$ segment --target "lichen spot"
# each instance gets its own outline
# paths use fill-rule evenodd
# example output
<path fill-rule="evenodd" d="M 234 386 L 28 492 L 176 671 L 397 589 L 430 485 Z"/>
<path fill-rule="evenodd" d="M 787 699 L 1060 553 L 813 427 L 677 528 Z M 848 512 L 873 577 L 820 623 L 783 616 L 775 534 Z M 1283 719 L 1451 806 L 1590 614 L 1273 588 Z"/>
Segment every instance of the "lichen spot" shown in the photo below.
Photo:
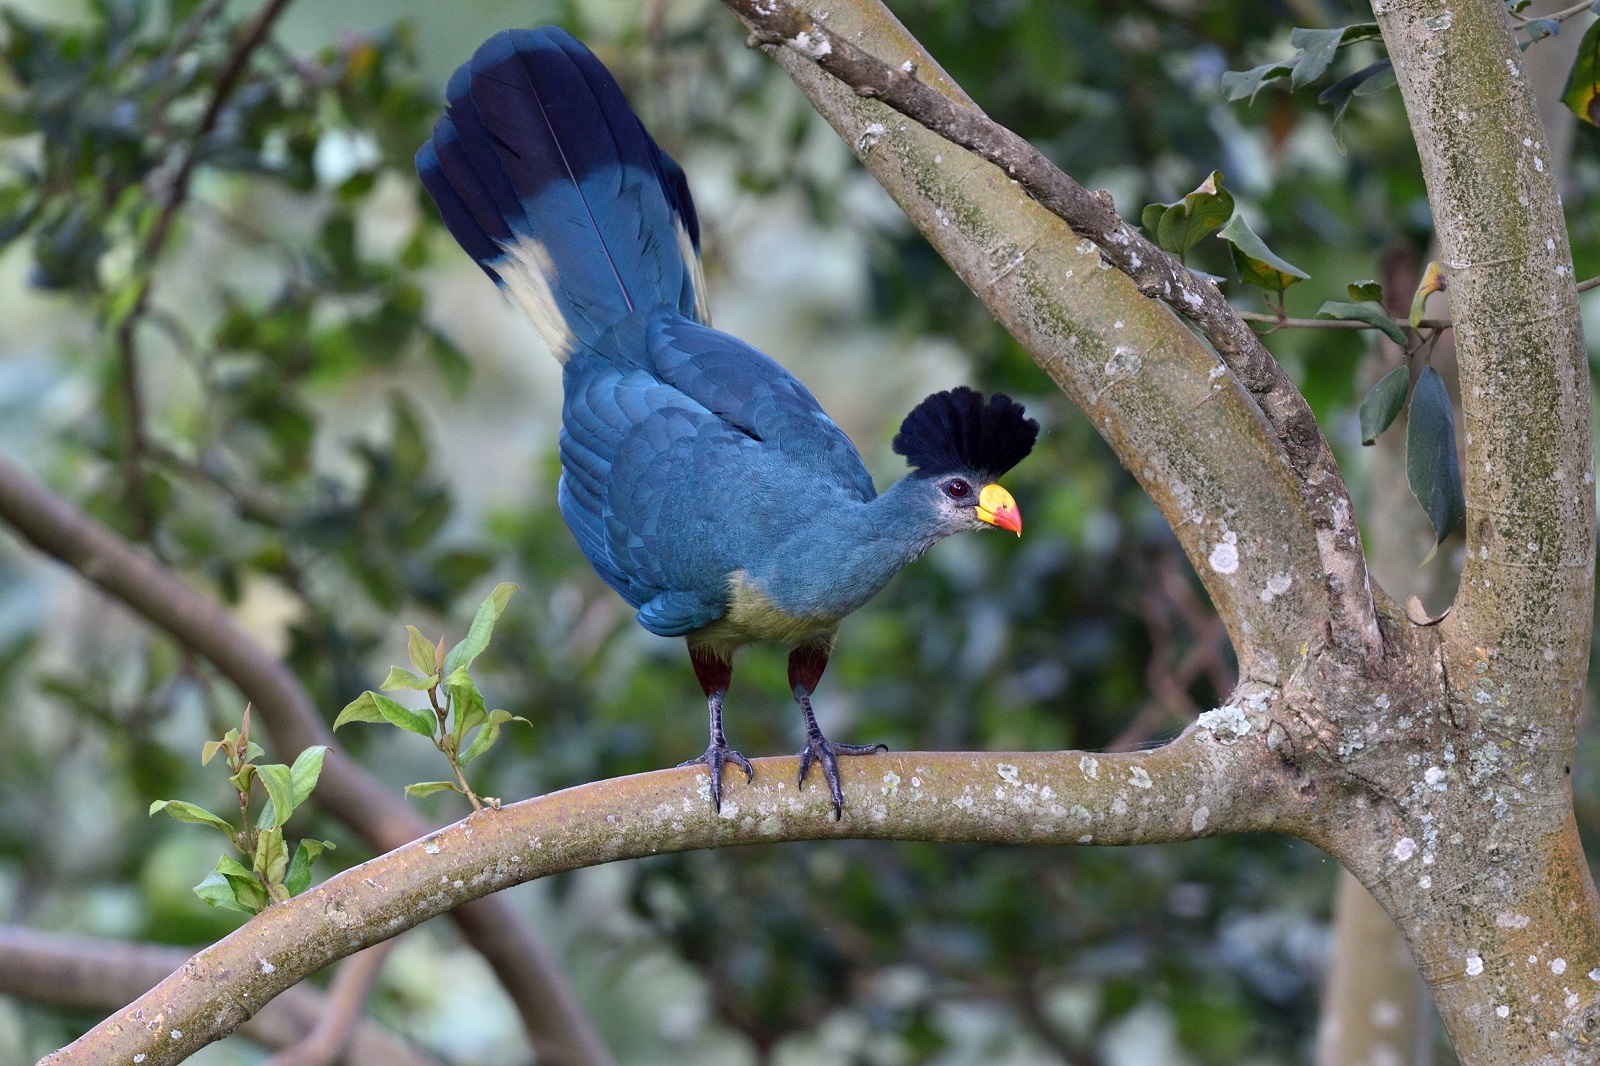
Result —
<path fill-rule="evenodd" d="M 1277 597 L 1282 595 L 1288 591 L 1292 583 L 1292 576 L 1286 572 L 1269 577 L 1260 594 L 1260 600 L 1264 603 L 1270 603 Z"/>
<path fill-rule="evenodd" d="M 1087 779 L 1094 780 L 1098 780 L 1098 760 L 1091 756 L 1085 755 L 1080 758 L 1079 765 L 1080 770 Z"/>
<path fill-rule="evenodd" d="M 426 845 L 424 849 L 426 854 L 433 855 L 440 853 L 440 847 L 437 842 L 431 842 Z"/>
<path fill-rule="evenodd" d="M 275 972 L 275 966 L 265 958 L 260 958 L 260 971 L 264 974 L 271 974 Z"/>
<path fill-rule="evenodd" d="M 1483 972 L 1484 966 L 1483 959 L 1475 952 L 1468 954 L 1466 958 L 1466 975 L 1470 977 L 1480 976 Z"/>
<path fill-rule="evenodd" d="M 1153 783 L 1147 771 L 1142 767 L 1134 766 L 1130 772 L 1130 783 L 1135 787 L 1143 789 L 1148 789 L 1153 787 Z"/>
<path fill-rule="evenodd" d="M 1565 973 L 1567 966 L 1566 961 L 1562 958 L 1555 958 L 1550 963 L 1550 969 L 1553 974 L 1559 976 Z"/>
<path fill-rule="evenodd" d="M 1242 709 L 1235 705 L 1225 705 L 1219 708 L 1203 712 L 1195 719 L 1198 726 L 1213 733 L 1221 743 L 1227 744 L 1234 743 L 1251 731 L 1251 724 Z"/>
<path fill-rule="evenodd" d="M 1016 786 L 1021 785 L 1019 771 L 1017 765 L 1002 763 L 997 765 L 996 770 L 999 777 L 1007 783 Z"/>
<path fill-rule="evenodd" d="M 1208 556 L 1208 563 L 1216 573 L 1226 575 L 1236 572 L 1239 566 L 1239 554 L 1237 546 L 1237 534 L 1232 531 L 1227 531 L 1220 542 L 1215 545 Z"/>
<path fill-rule="evenodd" d="M 1417 847 L 1416 841 L 1409 837 L 1402 837 L 1394 847 L 1393 853 L 1397 860 L 1404 862 L 1408 860 L 1416 853 Z"/>
<path fill-rule="evenodd" d="M 891 796 L 895 795 L 898 789 L 901 779 L 898 774 L 893 771 L 889 771 L 883 775 L 881 790 L 881 794 L 885 796 Z"/>
<path fill-rule="evenodd" d="M 1201 806 L 1194 811 L 1191 818 L 1191 825 L 1192 831 L 1198 833 L 1204 830 L 1208 822 L 1210 812 L 1208 806 Z"/>
<path fill-rule="evenodd" d="M 1496 1007 L 1495 1013 L 1499 1018 L 1504 1019 L 1508 1017 L 1510 1012 L 1509 1007 L 1503 1004 Z"/>

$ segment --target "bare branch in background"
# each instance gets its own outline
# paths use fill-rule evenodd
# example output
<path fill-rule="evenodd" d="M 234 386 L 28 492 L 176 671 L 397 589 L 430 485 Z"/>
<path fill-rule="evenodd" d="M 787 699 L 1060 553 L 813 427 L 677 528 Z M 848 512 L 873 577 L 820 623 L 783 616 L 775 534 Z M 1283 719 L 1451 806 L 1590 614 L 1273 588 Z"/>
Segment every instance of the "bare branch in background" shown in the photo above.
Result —
<path fill-rule="evenodd" d="M 319 743 L 328 747 L 314 801 L 380 850 L 391 850 L 428 833 L 429 827 L 405 802 L 347 755 L 294 675 L 246 635 L 220 605 L 190 588 L 163 564 L 137 550 L 32 479 L 12 463 L 0 457 L 0 517 L 37 548 L 62 561 L 182 645 L 213 663 L 254 707 L 277 752 L 291 755 Z M 534 1047 L 546 1061 L 577 1066 L 610 1066 L 611 1058 L 549 949 L 506 898 L 484 899 L 454 914 L 465 937 L 489 962 L 517 1006 Z"/>
<path fill-rule="evenodd" d="M 0 993 L 26 1002 L 100 1013 L 110 1012 L 139 997 L 185 964 L 191 954 L 183 949 L 42 932 L 0 923 Z M 241 1026 L 239 1034 L 268 1048 L 285 1048 L 299 1043 L 320 1026 L 333 1007 L 329 998 L 303 983 L 286 991 Z M 440 1066 L 438 1060 L 355 1012 L 344 1059 L 346 1066 Z"/>

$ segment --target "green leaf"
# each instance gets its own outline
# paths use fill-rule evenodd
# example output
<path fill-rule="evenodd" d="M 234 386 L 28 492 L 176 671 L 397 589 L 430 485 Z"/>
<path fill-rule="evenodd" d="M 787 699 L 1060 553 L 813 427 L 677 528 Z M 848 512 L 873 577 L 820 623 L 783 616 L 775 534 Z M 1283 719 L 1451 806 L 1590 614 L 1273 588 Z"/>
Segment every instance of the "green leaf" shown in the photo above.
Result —
<path fill-rule="evenodd" d="M 1332 29 L 1293 28 L 1288 39 L 1291 45 L 1301 50 L 1301 54 L 1297 56 L 1291 76 L 1291 89 L 1299 89 L 1322 76 L 1333 61 L 1338 48 L 1354 42 L 1381 36 L 1377 23 L 1360 23 Z"/>
<path fill-rule="evenodd" d="M 1299 89 L 1321 77 L 1331 64 L 1343 39 L 1345 27 L 1331 29 L 1293 28 L 1290 34 L 1290 44 L 1302 50 L 1297 57 L 1291 73 L 1291 89 Z"/>
<path fill-rule="evenodd" d="M 373 698 L 384 719 L 392 724 L 431 739 L 434 735 L 438 719 L 431 710 L 410 709 L 381 694 L 373 693 Z"/>
<path fill-rule="evenodd" d="M 282 884 L 288 868 L 289 858 L 281 827 L 273 827 L 264 830 L 258 835 L 254 860 L 254 870 L 262 882 L 269 887 L 273 885 Z"/>
<path fill-rule="evenodd" d="M 1352 301 L 1369 301 L 1382 305 L 1383 299 L 1383 290 L 1380 282 L 1373 280 L 1350 282 L 1347 286 L 1347 292 Z"/>
<path fill-rule="evenodd" d="M 1359 321 L 1378 328 L 1397 344 L 1404 346 L 1407 342 L 1407 337 L 1400 325 L 1375 304 L 1328 301 L 1323 304 L 1316 313 L 1316 318 L 1355 321 Z"/>
<path fill-rule="evenodd" d="M 1196 189 L 1185 195 L 1184 199 L 1170 204 L 1148 205 L 1141 216 L 1156 243 L 1165 250 L 1182 257 L 1198 242 L 1221 227 L 1234 212 L 1233 196 L 1223 187 L 1221 172 L 1213 171 Z"/>
<path fill-rule="evenodd" d="M 448 688 L 452 698 L 452 735 L 459 750 L 461 741 L 471 729 L 487 720 L 487 713 L 482 696 L 463 667 L 453 672 Z"/>
<path fill-rule="evenodd" d="M 385 690 L 409 689 L 425 691 L 433 687 L 437 680 L 432 676 L 422 676 L 400 667 L 391 666 L 389 674 L 380 687 Z"/>
<path fill-rule="evenodd" d="M 1308 274 L 1279 257 L 1269 249 L 1263 240 L 1251 230 L 1242 215 L 1236 215 L 1218 231 L 1218 236 L 1230 242 L 1232 254 L 1242 281 L 1280 294 L 1291 284 L 1309 278 Z"/>
<path fill-rule="evenodd" d="M 1579 118 L 1593 125 L 1600 125 L 1600 106 L 1596 106 L 1600 98 L 1600 21 L 1596 21 L 1587 29 L 1578 47 L 1577 56 L 1569 75 L 1563 95 L 1563 103 Z"/>
<path fill-rule="evenodd" d="M 256 914 L 266 907 L 269 899 L 266 889 L 252 871 L 227 856 L 218 859 L 214 872 L 193 888 L 196 895 L 208 904 L 249 914 Z"/>
<path fill-rule="evenodd" d="M 386 722 L 415 733 L 433 738 L 437 718 L 431 712 L 407 708 L 393 700 L 378 693 L 368 691 L 346 706 L 333 724 L 335 729 L 350 721 L 373 722 Z"/>
<path fill-rule="evenodd" d="M 313 745 L 303 750 L 297 757 L 291 769 L 293 794 L 292 803 L 297 808 L 309 798 L 320 776 L 327 749 L 325 745 Z"/>
<path fill-rule="evenodd" d="M 503 582 L 496 585 L 490 595 L 480 605 L 470 626 L 466 637 L 447 653 L 440 672 L 447 677 L 458 668 L 469 666 L 488 645 L 494 626 L 504 609 L 506 603 L 518 587 L 515 583 Z"/>
<path fill-rule="evenodd" d="M 333 728 L 336 730 L 348 722 L 366 722 L 381 723 L 387 721 L 376 704 L 373 692 L 367 691 L 344 707 L 334 722 Z"/>
<path fill-rule="evenodd" d="M 1275 61 L 1241 72 L 1229 71 L 1222 74 L 1221 86 L 1228 101 L 1236 101 L 1248 97 L 1251 104 L 1262 87 L 1268 82 L 1292 73 L 1293 65 L 1287 62 Z"/>
<path fill-rule="evenodd" d="M 435 645 L 426 639 L 415 626 L 408 625 L 408 653 L 410 661 L 417 671 L 424 675 L 434 675 L 438 668 Z"/>
<path fill-rule="evenodd" d="M 295 806 L 292 770 L 284 764 L 266 764 L 256 767 L 257 775 L 269 793 L 269 800 L 262 809 L 257 821 L 258 828 L 264 830 L 274 829 L 288 820 Z"/>
<path fill-rule="evenodd" d="M 157 800 L 150 805 L 148 813 L 150 817 L 163 810 L 172 817 L 182 822 L 212 826 L 220 831 L 232 841 L 237 832 L 227 821 L 200 806 L 183 801 L 173 800 Z"/>
<path fill-rule="evenodd" d="M 405 785 L 404 791 L 407 796 L 420 797 L 447 790 L 461 793 L 460 787 L 454 781 L 432 781 Z"/>
<path fill-rule="evenodd" d="M 284 883 L 289 895 L 297 895 L 305 891 L 310 885 L 312 865 L 320 854 L 325 850 L 334 850 L 334 844 L 330 841 L 307 839 L 300 842 L 289 865 Z"/>
<path fill-rule="evenodd" d="M 531 726 L 527 719 L 520 716 L 513 716 L 509 712 L 499 709 L 489 711 L 487 723 L 477 732 L 468 748 L 460 755 L 459 762 L 465 765 L 486 751 L 497 742 L 501 725 L 513 720 L 520 721 Z"/>
<path fill-rule="evenodd" d="M 229 782 L 238 792 L 245 793 L 249 792 L 253 780 L 258 768 L 255 764 L 245 763 L 238 772 L 229 777 Z"/>
<path fill-rule="evenodd" d="M 1436 548 L 1465 516 L 1465 503 L 1457 451 L 1451 402 L 1443 379 L 1432 366 L 1424 369 L 1415 386 L 1408 416 L 1406 459 L 1407 479 L 1412 492 L 1427 513 L 1434 530 Z"/>
<path fill-rule="evenodd" d="M 1409 389 L 1409 369 L 1405 366 L 1401 366 L 1383 377 L 1372 389 L 1364 399 L 1360 408 L 1360 425 L 1363 445 L 1372 445 L 1377 437 L 1391 425 L 1402 409 Z"/>
<path fill-rule="evenodd" d="M 1370 95 L 1395 84 L 1392 62 L 1387 58 L 1375 62 L 1345 77 L 1322 91 L 1317 97 L 1319 104 L 1336 106 L 1331 128 L 1339 149 L 1343 153 L 1342 125 L 1349 106 L 1354 97 Z"/>
<path fill-rule="evenodd" d="M 202 752 L 202 766 L 208 765 L 218 752 L 224 749 L 224 743 L 221 741 L 207 741 L 203 747 Z"/>

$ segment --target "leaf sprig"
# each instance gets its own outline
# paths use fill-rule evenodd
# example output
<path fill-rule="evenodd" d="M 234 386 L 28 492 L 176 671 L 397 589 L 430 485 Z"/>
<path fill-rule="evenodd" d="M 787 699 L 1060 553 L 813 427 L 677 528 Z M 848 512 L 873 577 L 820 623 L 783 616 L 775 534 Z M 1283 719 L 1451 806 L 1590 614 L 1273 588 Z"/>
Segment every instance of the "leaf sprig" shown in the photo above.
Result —
<path fill-rule="evenodd" d="M 381 688 L 387 691 L 410 690 L 427 692 L 429 707 L 412 709 L 377 691 L 368 690 L 342 710 L 333 725 L 336 730 L 351 721 L 387 723 L 430 739 L 449 761 L 455 779 L 407 784 L 406 795 L 423 796 L 441 791 L 455 791 L 466 797 L 476 809 L 499 807 L 499 799 L 481 799 L 468 783 L 463 768 L 498 742 L 501 727 L 512 720 L 528 722 L 501 709 L 489 710 L 467 669 L 486 648 L 506 604 L 518 585 L 500 582 L 478 608 L 465 637 L 446 653 L 442 637 L 436 644 L 428 641 L 415 626 L 408 626 L 408 655 L 412 668 L 392 667 Z"/>
<path fill-rule="evenodd" d="M 202 754 L 202 765 L 208 765 L 220 752 L 232 773 L 229 779 L 238 797 L 240 816 L 239 827 L 199 805 L 180 800 L 155 800 L 149 808 L 150 816 L 163 811 L 179 821 L 210 826 L 223 833 L 250 864 L 246 865 L 226 854 L 220 857 L 213 872 L 193 888 L 195 893 L 208 904 L 251 914 L 305 891 L 310 885 L 312 863 L 325 850 L 334 849 L 332 841 L 303 839 L 290 858 L 283 828 L 295 809 L 310 797 L 320 774 L 327 747 L 319 745 L 305 748 L 291 765 L 258 763 L 265 750 L 249 739 L 250 711 L 247 706 L 239 728 L 229 730 L 222 739 L 206 742 Z M 268 796 L 257 817 L 251 818 L 251 793 L 256 782 L 262 785 Z"/>

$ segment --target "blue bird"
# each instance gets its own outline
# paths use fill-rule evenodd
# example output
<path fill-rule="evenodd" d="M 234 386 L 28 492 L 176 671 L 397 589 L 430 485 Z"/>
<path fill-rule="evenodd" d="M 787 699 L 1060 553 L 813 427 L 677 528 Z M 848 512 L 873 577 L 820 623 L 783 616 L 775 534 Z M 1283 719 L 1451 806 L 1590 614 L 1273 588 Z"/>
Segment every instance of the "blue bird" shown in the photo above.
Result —
<path fill-rule="evenodd" d="M 484 43 L 448 82 L 446 111 L 415 158 L 421 180 L 458 243 L 527 316 L 564 367 L 558 508 L 596 573 L 637 610 L 637 622 L 655 635 L 686 637 L 692 666 L 709 702 L 711 745 L 695 762 L 708 767 L 712 803 L 721 809 L 724 766 L 731 761 L 753 779 L 750 761 L 727 744 L 721 720 L 734 651 L 752 641 L 776 641 L 790 646 L 788 680 L 805 718 L 806 744 L 800 753 L 800 785 L 814 761 L 823 767 L 837 817 L 843 817 L 837 757 L 887 750 L 883 745 L 837 745 L 823 736 L 810 705 L 842 620 L 885 586 L 895 573 L 946 535 L 993 526 L 1021 534 L 1019 508 L 995 480 L 1030 453 L 1039 428 L 1011 398 L 961 388 L 929 396 L 906 417 L 892 445 L 914 469 L 880 496 L 853 444 L 796 378 L 761 351 L 709 326 L 695 210 L 684 173 L 652 140 L 604 64 L 564 29 L 546 28 L 502 32 Z"/>

